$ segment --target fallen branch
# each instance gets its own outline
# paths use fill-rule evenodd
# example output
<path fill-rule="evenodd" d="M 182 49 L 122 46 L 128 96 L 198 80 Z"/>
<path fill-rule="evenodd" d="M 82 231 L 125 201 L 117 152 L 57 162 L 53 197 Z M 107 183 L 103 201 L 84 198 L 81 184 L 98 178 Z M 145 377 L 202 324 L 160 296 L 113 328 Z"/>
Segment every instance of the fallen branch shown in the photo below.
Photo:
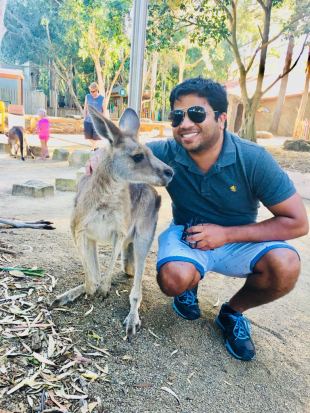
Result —
<path fill-rule="evenodd" d="M 49 221 L 41 220 L 32 222 L 30 221 L 23 221 L 19 220 L 11 219 L 0 218 L 0 224 L 3 224 L 8 225 L 15 228 L 26 228 L 39 229 L 43 229 L 52 230 L 56 228 L 52 226 L 53 223 Z"/>
<path fill-rule="evenodd" d="M 3 253 L 14 255 L 17 255 L 17 252 L 3 248 L 0 247 L 0 252 Z"/>

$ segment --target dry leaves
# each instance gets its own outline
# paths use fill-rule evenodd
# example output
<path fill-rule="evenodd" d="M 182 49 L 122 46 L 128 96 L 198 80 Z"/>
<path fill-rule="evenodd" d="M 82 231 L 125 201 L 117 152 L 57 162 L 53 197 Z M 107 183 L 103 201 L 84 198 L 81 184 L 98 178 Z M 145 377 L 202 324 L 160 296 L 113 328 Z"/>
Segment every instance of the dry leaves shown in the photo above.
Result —
<path fill-rule="evenodd" d="M 19 410 L 24 411 L 48 411 L 67 413 L 75 411 L 90 413 L 97 407 L 99 401 L 89 400 L 88 387 L 93 381 L 100 381 L 109 382 L 109 369 L 105 361 L 107 356 L 112 356 L 107 349 L 89 343 L 83 354 L 79 349 L 75 348 L 70 336 L 75 329 L 69 328 L 58 330 L 53 320 L 53 311 L 59 311 L 64 309 L 56 309 L 50 310 L 48 306 L 48 295 L 54 288 L 56 284 L 55 277 L 48 274 L 33 277 L 32 272 L 38 272 L 34 267 L 27 276 L 21 269 L 11 268 L 5 271 L 0 271 L 0 333 L 2 340 L 0 350 L 0 400 L 7 396 L 18 394 L 23 397 Z M 100 341 L 100 337 L 93 333 L 91 338 Z M 86 316 L 93 311 L 93 305 L 85 314 Z M 94 362 L 94 357 L 100 360 L 99 364 Z"/>

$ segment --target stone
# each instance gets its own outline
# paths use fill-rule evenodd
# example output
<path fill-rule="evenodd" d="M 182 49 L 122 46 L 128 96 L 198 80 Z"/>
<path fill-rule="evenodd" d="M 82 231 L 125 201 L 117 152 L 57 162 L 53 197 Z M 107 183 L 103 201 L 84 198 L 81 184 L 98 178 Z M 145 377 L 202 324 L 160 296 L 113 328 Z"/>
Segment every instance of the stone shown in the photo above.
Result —
<path fill-rule="evenodd" d="M 29 149 L 30 149 L 32 154 L 36 157 L 42 156 L 41 155 L 41 147 L 39 146 L 33 146 L 29 145 Z"/>
<path fill-rule="evenodd" d="M 289 150 L 305 152 L 310 152 L 310 141 L 302 140 L 304 139 L 301 139 L 297 140 L 286 140 L 283 145 L 284 149 Z"/>
<path fill-rule="evenodd" d="M 84 174 L 85 176 L 86 169 L 87 168 L 83 167 L 81 168 L 77 171 L 76 176 L 77 182 Z"/>
<path fill-rule="evenodd" d="M 63 191 L 68 191 L 75 192 L 76 190 L 76 183 L 77 185 L 76 179 L 68 178 L 56 178 L 55 183 L 56 190 Z"/>
<path fill-rule="evenodd" d="M 271 132 L 265 131 L 256 131 L 256 138 L 259 139 L 269 139 L 273 138 L 273 134 Z"/>
<path fill-rule="evenodd" d="M 3 153 L 10 153 L 10 148 L 9 144 L 5 143 L 0 143 L 0 152 Z"/>
<path fill-rule="evenodd" d="M 43 198 L 51 196 L 54 196 L 54 186 L 39 180 L 29 180 L 22 184 L 14 184 L 12 188 L 12 195 L 17 196 L 27 196 L 37 198 Z"/>
<path fill-rule="evenodd" d="M 69 165 L 75 167 L 80 167 L 85 166 L 85 165 L 87 161 L 90 157 L 90 151 L 80 150 L 74 150 L 69 157 Z"/>
<path fill-rule="evenodd" d="M 52 157 L 53 160 L 63 161 L 67 161 L 69 157 L 70 154 L 69 151 L 63 148 L 58 148 L 54 149 Z"/>

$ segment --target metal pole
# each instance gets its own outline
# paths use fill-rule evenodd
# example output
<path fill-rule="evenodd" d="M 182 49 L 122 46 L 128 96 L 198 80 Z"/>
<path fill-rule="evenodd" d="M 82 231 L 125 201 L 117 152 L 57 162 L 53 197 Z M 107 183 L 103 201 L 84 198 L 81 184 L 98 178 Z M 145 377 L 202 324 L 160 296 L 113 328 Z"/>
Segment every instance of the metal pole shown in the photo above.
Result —
<path fill-rule="evenodd" d="M 146 32 L 148 0 L 134 0 L 133 13 L 133 21 L 131 45 L 130 65 L 129 84 L 129 95 L 128 106 L 135 110 L 140 117 L 142 87 L 145 44 Z"/>

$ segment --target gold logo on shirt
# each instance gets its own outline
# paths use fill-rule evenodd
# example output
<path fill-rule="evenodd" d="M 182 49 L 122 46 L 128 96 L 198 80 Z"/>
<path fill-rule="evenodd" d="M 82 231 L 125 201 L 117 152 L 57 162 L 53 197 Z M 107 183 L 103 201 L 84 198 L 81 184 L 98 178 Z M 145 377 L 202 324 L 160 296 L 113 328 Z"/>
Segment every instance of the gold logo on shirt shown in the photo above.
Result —
<path fill-rule="evenodd" d="M 237 186 L 236 185 L 232 185 L 231 187 L 230 185 L 230 190 L 233 192 L 237 192 Z"/>

